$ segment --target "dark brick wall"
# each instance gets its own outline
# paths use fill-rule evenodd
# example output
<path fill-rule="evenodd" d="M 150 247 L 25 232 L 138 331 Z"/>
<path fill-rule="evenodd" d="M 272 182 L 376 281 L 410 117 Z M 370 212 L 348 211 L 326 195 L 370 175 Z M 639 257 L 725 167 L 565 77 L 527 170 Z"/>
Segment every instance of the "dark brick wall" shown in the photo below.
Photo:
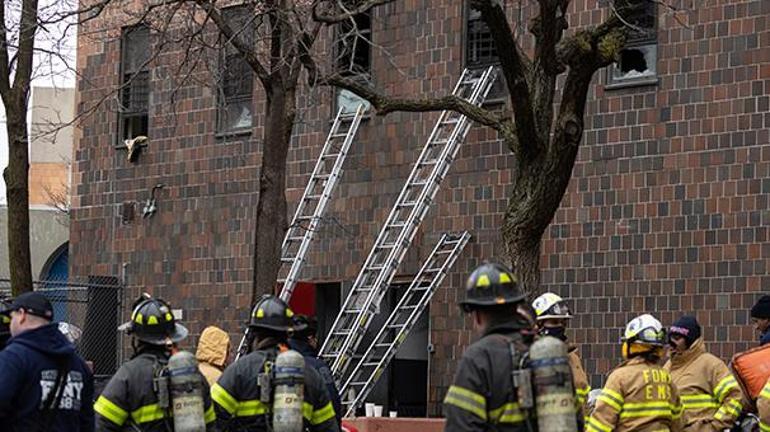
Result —
<path fill-rule="evenodd" d="M 567 195 L 544 239 L 542 262 L 544 288 L 571 297 L 578 316 L 573 322 L 573 340 L 580 345 L 595 386 L 619 358 L 618 339 L 624 322 L 637 313 L 654 312 L 667 325 L 682 312 L 697 312 L 711 350 L 725 359 L 754 341 L 746 311 L 766 285 L 766 267 L 770 249 L 767 233 L 769 213 L 766 195 L 770 186 L 770 112 L 767 95 L 770 91 L 770 3 L 763 1 L 711 1 L 677 15 L 689 28 L 678 23 L 670 12 L 661 11 L 658 36 L 658 85 L 607 91 L 605 72 L 598 73 L 587 110 L 585 138 Z M 117 127 L 115 110 L 103 109 L 83 121 L 73 163 L 73 205 L 70 260 L 73 274 L 120 274 L 124 262 L 132 293 L 145 289 L 165 297 L 183 309 L 194 333 L 213 321 L 236 334 L 249 300 L 253 227 L 259 169 L 261 117 L 250 136 L 227 140 L 215 136 L 215 102 L 211 90 L 188 79 L 176 96 L 174 113 L 169 108 L 172 86 L 162 79 L 179 56 L 170 52 L 154 64 L 150 146 L 135 165 L 125 162 L 125 152 L 113 148 Z M 440 401 L 452 378 L 457 360 L 472 338 L 469 324 L 456 308 L 467 272 L 481 260 L 504 256 L 499 228 L 507 202 L 513 159 L 489 130 L 474 127 L 461 150 L 400 272 L 412 274 L 443 231 L 469 229 L 474 237 L 431 304 L 431 340 L 435 348 L 431 363 L 431 401 Z M 311 251 L 304 278 L 318 282 L 353 281 L 438 114 L 395 114 L 365 120 L 351 151 L 324 226 Z M 391 67 L 383 52 L 375 51 L 374 80 L 383 90 L 403 96 L 444 94 L 454 83 L 463 66 L 463 9 L 460 0 L 419 0 L 386 6 L 375 14 L 373 41 L 387 48 L 399 71 Z M 299 199 L 328 127 L 333 105 L 330 90 L 322 89 L 301 97 L 302 117 L 290 155 L 289 198 L 293 204 Z M 119 43 L 80 36 L 78 55 L 81 74 L 89 78 L 78 83 L 81 111 L 106 94 L 118 81 Z M 573 2 L 569 19 L 573 26 L 587 25 L 602 18 L 595 0 Z M 159 212 L 151 219 L 141 219 L 141 207 L 156 183 L 167 185 L 158 195 Z M 120 224 L 120 204 L 136 200 L 137 219 L 129 225 Z"/>

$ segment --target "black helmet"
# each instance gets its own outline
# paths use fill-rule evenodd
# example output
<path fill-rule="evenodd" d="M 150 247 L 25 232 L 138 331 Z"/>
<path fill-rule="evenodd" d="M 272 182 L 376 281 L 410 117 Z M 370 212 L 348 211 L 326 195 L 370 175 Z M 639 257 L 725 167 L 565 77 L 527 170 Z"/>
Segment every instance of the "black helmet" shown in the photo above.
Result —
<path fill-rule="evenodd" d="M 468 279 L 466 286 L 466 298 L 460 304 L 464 310 L 468 311 L 475 308 L 517 303 L 522 301 L 526 298 L 520 291 L 517 277 L 503 265 L 495 263 L 485 263 L 475 269 Z"/>
<path fill-rule="evenodd" d="M 131 320 L 120 326 L 119 329 L 135 335 L 140 341 L 155 345 L 165 345 L 169 340 L 172 342 L 178 342 L 185 338 L 188 334 L 188 330 L 183 326 L 176 322 L 170 307 L 164 300 L 152 298 L 146 292 L 135 302 L 131 316 Z"/>
<path fill-rule="evenodd" d="M 288 333 L 303 330 L 306 326 L 306 324 L 297 323 L 293 320 L 294 314 L 292 310 L 279 298 L 273 295 L 264 295 L 256 304 L 252 310 L 249 325 L 250 327 Z"/>

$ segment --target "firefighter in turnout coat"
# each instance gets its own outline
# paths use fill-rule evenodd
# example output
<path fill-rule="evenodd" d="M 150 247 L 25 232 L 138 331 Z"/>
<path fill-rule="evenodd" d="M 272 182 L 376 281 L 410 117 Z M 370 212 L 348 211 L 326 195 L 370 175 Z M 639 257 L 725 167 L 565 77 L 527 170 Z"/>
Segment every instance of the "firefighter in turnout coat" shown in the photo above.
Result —
<path fill-rule="evenodd" d="M 261 298 L 253 308 L 249 324 L 255 335 L 255 350 L 227 367 L 218 381 L 211 389 L 220 428 L 226 431 L 259 432 L 272 430 L 272 407 L 269 401 L 265 400 L 262 387 L 273 366 L 279 352 L 287 350 L 287 339 L 295 331 L 303 330 L 303 327 L 294 326 L 292 310 L 280 299 L 270 294 Z M 333 407 L 321 377 L 317 371 L 305 359 L 302 413 L 305 429 L 314 432 L 338 432 L 339 428 Z M 267 394 L 272 394 L 272 389 L 266 388 Z"/>
<path fill-rule="evenodd" d="M 587 421 L 586 430 L 596 432 L 662 432 L 667 431 L 676 432 L 681 430 L 679 421 L 682 409 L 678 393 L 669 373 L 658 364 L 663 354 L 665 333 L 659 321 L 646 313 L 630 321 L 626 327 L 622 341 L 622 353 L 625 360 L 610 373 L 606 383 L 597 399 L 595 408 Z"/>
<path fill-rule="evenodd" d="M 174 430 L 171 408 L 161 406 L 156 380 L 162 375 L 175 344 L 185 338 L 188 333 L 187 329 L 176 321 L 168 304 L 163 300 L 151 298 L 148 294 L 144 294 L 135 302 L 130 321 L 120 326 L 120 329 L 132 334 L 135 353 L 132 359 L 122 365 L 106 386 L 94 405 L 97 420 L 96 431 L 121 431 L 125 430 L 151 432 L 170 432 Z M 204 377 L 200 375 L 201 384 L 204 390 L 204 419 L 209 431 L 214 427 L 215 414 L 208 392 L 208 386 Z"/>
<path fill-rule="evenodd" d="M 476 269 L 468 280 L 465 300 L 460 303 L 464 311 L 472 314 L 474 329 L 483 336 L 465 351 L 458 367 L 454 380 L 444 400 L 446 423 L 445 432 L 496 431 L 532 431 L 537 429 L 537 420 L 533 417 L 534 410 L 528 410 L 520 406 L 516 390 L 512 382 L 512 372 L 520 368 L 522 356 L 526 353 L 534 337 L 534 320 L 530 309 L 519 289 L 516 277 L 506 268 L 498 264 L 484 264 Z"/>
<path fill-rule="evenodd" d="M 537 317 L 538 333 L 543 336 L 553 336 L 566 343 L 567 339 L 566 331 L 567 323 L 573 316 L 566 302 L 559 296 L 553 293 L 547 292 L 536 298 L 532 305 Z M 588 415 L 586 401 L 591 388 L 578 351 L 578 347 L 574 345 L 568 345 L 568 360 L 572 374 L 576 405 L 579 416 L 579 424 Z"/>
<path fill-rule="evenodd" d="M 738 383 L 724 362 L 706 351 L 701 337 L 701 328 L 694 316 L 684 316 L 675 322 L 669 329 L 669 343 L 673 347 L 670 358 L 664 368 L 670 372 L 672 380 L 679 392 L 684 409 L 681 422 L 684 431 L 700 432 L 721 431 L 733 426 L 743 410 L 743 394 Z"/>
<path fill-rule="evenodd" d="M 761 432 L 770 432 L 770 378 L 763 388 L 756 402 L 758 415 L 760 422 L 759 426 Z"/>

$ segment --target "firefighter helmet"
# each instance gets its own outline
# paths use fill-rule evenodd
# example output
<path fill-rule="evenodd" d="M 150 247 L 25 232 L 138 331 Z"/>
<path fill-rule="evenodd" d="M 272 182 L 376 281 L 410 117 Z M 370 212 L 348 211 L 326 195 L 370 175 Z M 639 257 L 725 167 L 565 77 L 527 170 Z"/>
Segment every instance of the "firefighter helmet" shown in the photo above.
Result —
<path fill-rule="evenodd" d="M 625 329 L 624 334 L 621 340 L 623 344 L 622 351 L 624 359 L 635 356 L 633 355 L 654 351 L 658 351 L 661 355 L 665 342 L 666 332 L 661 323 L 651 315 L 647 314 L 643 314 L 635 318 L 628 323 Z"/>
<path fill-rule="evenodd" d="M 520 290 L 517 277 L 503 265 L 495 263 L 485 263 L 475 269 L 467 280 L 466 287 L 466 298 L 459 303 L 465 311 L 475 308 L 517 303 L 522 301 L 525 297 Z"/>
<path fill-rule="evenodd" d="M 549 319 L 571 319 L 572 317 L 571 311 L 563 298 L 551 292 L 546 292 L 535 299 L 532 306 L 537 316 L 538 321 Z"/>
<path fill-rule="evenodd" d="M 185 338 L 188 334 L 187 328 L 177 322 L 168 303 L 160 299 L 153 298 L 145 293 L 135 302 L 131 316 L 131 320 L 120 326 L 119 329 L 135 335 L 138 340 L 155 345 L 164 345 L 169 342 L 178 342 Z"/>
<path fill-rule="evenodd" d="M 293 319 L 294 314 L 287 304 L 279 298 L 273 295 L 264 295 L 256 304 L 252 310 L 249 326 L 259 329 L 265 329 L 280 332 L 292 332 L 304 330 L 307 324 L 298 323 Z"/>

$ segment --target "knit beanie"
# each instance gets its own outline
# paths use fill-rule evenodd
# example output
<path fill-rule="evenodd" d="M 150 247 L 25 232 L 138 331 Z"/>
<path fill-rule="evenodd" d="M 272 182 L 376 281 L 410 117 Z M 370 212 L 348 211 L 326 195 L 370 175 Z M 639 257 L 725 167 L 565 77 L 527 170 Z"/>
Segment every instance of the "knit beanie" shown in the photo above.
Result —
<path fill-rule="evenodd" d="M 676 321 L 669 329 L 669 339 L 671 335 L 680 335 L 684 337 L 689 348 L 701 335 L 701 327 L 694 316 L 683 316 Z"/>
<path fill-rule="evenodd" d="M 770 295 L 763 295 L 751 309 L 751 318 L 770 319 Z"/>

